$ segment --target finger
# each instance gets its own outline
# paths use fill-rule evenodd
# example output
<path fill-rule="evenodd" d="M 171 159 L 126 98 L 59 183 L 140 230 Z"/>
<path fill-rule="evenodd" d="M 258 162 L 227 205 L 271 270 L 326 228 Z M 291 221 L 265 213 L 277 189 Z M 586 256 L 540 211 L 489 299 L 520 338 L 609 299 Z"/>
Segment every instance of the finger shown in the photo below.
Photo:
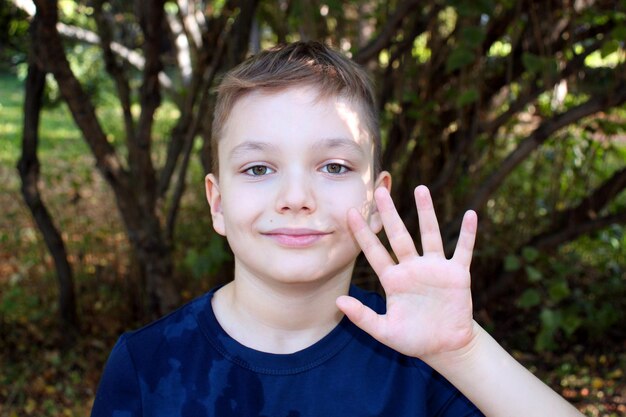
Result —
<path fill-rule="evenodd" d="M 395 207 L 388 190 L 380 186 L 375 192 L 375 199 L 387 237 L 394 253 L 400 262 L 418 255 L 413 239 L 407 230 Z"/>
<path fill-rule="evenodd" d="M 370 228 L 360 213 L 353 208 L 348 211 L 348 224 L 368 261 L 378 276 L 381 277 L 387 268 L 394 265 L 394 262 L 387 250 L 382 244 L 378 238 Z"/>
<path fill-rule="evenodd" d="M 452 259 L 468 268 L 470 267 L 477 230 L 477 215 L 473 210 L 469 210 L 465 214 L 462 222 L 461 229 L 454 254 Z"/>
<path fill-rule="evenodd" d="M 421 185 L 416 188 L 414 192 L 419 221 L 420 235 L 424 254 L 431 253 L 444 254 L 443 244 L 436 215 L 430 193 L 426 186 Z"/>
<path fill-rule="evenodd" d="M 350 296 L 339 296 L 336 301 L 337 306 L 355 325 L 376 339 L 382 342 L 384 339 L 384 326 L 383 317 L 364 305 L 358 300 Z"/>

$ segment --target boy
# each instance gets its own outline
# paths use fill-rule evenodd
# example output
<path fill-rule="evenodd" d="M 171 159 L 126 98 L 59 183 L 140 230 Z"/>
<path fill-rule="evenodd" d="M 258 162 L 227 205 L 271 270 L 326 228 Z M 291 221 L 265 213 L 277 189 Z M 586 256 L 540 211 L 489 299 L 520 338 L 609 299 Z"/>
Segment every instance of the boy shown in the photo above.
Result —
<path fill-rule="evenodd" d="M 511 358 L 472 318 L 469 270 L 477 224 L 476 214 L 470 211 L 464 218 L 454 257 L 446 260 L 429 192 L 423 185 L 414 190 L 424 253 L 420 257 L 390 198 L 391 176 L 378 168 L 380 142 L 372 90 L 363 71 L 352 62 L 320 44 L 299 42 L 261 53 L 227 74 L 220 85 L 213 129 L 213 173 L 206 177 L 206 191 L 215 230 L 227 238 L 235 256 L 234 281 L 197 299 L 151 325 L 121 337 L 108 360 L 91 416 L 268 416 L 273 417 L 390 416 L 576 416 L 580 414 Z M 387 301 L 350 285 L 352 269 L 361 249 L 381 280 Z M 375 234 L 384 228 L 398 262 L 394 262 Z"/>

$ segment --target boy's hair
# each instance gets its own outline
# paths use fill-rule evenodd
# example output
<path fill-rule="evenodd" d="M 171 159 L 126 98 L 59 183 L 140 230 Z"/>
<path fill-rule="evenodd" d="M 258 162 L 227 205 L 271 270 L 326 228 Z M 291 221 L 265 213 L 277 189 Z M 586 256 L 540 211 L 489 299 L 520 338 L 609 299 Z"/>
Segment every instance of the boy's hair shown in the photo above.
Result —
<path fill-rule="evenodd" d="M 292 43 L 275 47 L 261 52 L 245 61 L 230 71 L 226 73 L 217 89 L 217 98 L 212 129 L 211 147 L 212 159 L 212 173 L 219 175 L 218 146 L 231 111 L 238 99 L 255 90 L 274 92 L 297 86 L 312 86 L 318 88 L 320 98 L 343 96 L 361 105 L 366 129 L 372 139 L 374 146 L 374 176 L 380 172 L 381 141 L 380 137 L 377 111 L 372 84 L 363 68 L 340 53 L 319 42 L 311 41 Z"/>

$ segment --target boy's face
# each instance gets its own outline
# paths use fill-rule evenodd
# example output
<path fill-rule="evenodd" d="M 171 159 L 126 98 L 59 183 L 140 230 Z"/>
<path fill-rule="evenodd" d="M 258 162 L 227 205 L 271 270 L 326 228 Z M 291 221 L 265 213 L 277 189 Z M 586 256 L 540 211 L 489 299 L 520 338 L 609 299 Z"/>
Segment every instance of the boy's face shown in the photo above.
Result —
<path fill-rule="evenodd" d="M 215 230 L 227 238 L 235 256 L 236 275 L 244 274 L 272 282 L 293 283 L 329 279 L 340 275 L 350 277 L 356 257 L 360 250 L 347 225 L 347 211 L 352 207 L 359 209 L 376 232 L 382 227 L 373 202 L 373 190 L 378 186 L 391 187 L 389 174 L 384 172 L 373 178 L 373 142 L 365 128 L 359 105 L 339 96 L 318 100 L 317 91 L 311 87 L 294 87 L 275 93 L 253 92 L 238 100 L 232 110 L 219 145 L 219 180 L 212 173 L 206 177 L 206 188 Z"/>

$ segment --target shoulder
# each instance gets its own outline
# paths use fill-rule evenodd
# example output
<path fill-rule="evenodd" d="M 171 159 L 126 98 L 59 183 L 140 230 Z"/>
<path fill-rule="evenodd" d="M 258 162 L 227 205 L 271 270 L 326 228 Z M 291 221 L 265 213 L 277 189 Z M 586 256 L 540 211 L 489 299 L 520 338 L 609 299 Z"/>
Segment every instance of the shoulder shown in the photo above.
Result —
<path fill-rule="evenodd" d="M 138 355 L 142 356 L 152 351 L 162 350 L 164 347 L 173 348 L 177 346 L 182 348 L 187 346 L 190 341 L 201 333 L 198 319 L 198 315 L 206 308 L 210 306 L 212 292 L 209 292 L 187 303 L 170 313 L 151 323 L 136 330 L 125 333 L 120 339 L 120 342 L 124 344 L 129 351 L 130 355 L 134 357 Z"/>

